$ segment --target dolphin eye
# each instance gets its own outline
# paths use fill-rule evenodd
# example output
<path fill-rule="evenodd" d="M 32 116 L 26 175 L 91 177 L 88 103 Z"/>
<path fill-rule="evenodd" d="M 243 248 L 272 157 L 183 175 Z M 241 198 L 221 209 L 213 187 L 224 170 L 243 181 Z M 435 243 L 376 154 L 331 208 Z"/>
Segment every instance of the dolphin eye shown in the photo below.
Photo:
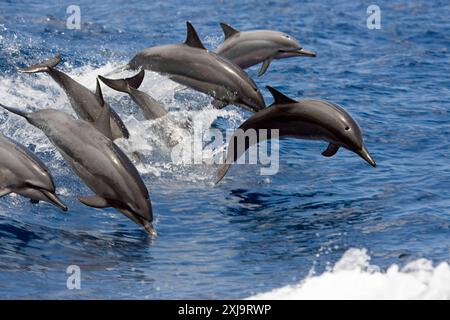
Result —
<path fill-rule="evenodd" d="M 349 131 L 350 129 L 347 125 L 345 128 L 346 131 Z"/>
<path fill-rule="evenodd" d="M 292 38 L 288 35 L 284 35 L 285 38 L 289 39 Z"/>

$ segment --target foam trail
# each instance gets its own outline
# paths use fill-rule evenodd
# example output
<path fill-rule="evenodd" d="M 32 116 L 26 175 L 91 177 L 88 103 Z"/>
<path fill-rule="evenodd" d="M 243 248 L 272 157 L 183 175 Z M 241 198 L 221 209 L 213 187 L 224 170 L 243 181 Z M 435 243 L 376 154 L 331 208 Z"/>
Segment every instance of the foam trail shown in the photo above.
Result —
<path fill-rule="evenodd" d="M 435 267 L 430 260 L 422 259 L 411 262 L 401 269 L 395 263 L 383 272 L 376 266 L 370 265 L 370 259 L 366 249 L 349 249 L 335 265 L 332 269 L 317 276 L 309 276 L 296 285 L 291 285 L 253 296 L 248 299 L 292 299 L 296 300 L 307 299 L 412 299 L 450 299 L 450 265 L 446 262 L 442 262 Z"/>

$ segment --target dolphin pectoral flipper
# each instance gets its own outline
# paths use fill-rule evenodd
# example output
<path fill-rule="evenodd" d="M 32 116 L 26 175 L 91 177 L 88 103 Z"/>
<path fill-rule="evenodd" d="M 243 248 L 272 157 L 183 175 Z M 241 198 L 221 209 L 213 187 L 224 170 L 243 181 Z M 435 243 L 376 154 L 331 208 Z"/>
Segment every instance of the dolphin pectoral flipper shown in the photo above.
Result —
<path fill-rule="evenodd" d="M 58 54 L 54 56 L 54 57 L 37 64 L 24 68 L 18 68 L 18 71 L 24 73 L 25 73 L 47 72 L 50 68 L 56 67 L 54 66 L 58 65 L 61 60 L 61 56 Z"/>
<path fill-rule="evenodd" d="M 109 207 L 111 206 L 106 199 L 103 198 L 98 196 L 78 196 L 78 199 L 79 201 L 87 206 L 96 208 L 100 209 Z"/>
<path fill-rule="evenodd" d="M 325 151 L 322 152 L 322 155 L 326 157 L 331 157 L 336 154 L 339 149 L 339 146 L 335 144 L 331 143 L 330 143 Z"/>
<path fill-rule="evenodd" d="M 8 188 L 3 188 L 5 189 L 0 189 L 0 197 L 2 197 L 11 193 L 12 191 Z"/>
<path fill-rule="evenodd" d="M 20 116 L 26 119 L 28 118 L 29 114 L 16 108 L 9 107 L 4 105 L 0 103 L 0 107 L 1 107 L 10 112 Z"/>
<path fill-rule="evenodd" d="M 220 100 L 215 99 L 210 103 L 217 109 L 221 109 L 228 105 L 229 104 L 225 102 Z"/>
<path fill-rule="evenodd" d="M 269 58 L 265 60 L 264 61 L 258 74 L 259 77 L 261 77 L 267 70 L 270 65 L 271 61 L 272 63 L 273 58 Z"/>

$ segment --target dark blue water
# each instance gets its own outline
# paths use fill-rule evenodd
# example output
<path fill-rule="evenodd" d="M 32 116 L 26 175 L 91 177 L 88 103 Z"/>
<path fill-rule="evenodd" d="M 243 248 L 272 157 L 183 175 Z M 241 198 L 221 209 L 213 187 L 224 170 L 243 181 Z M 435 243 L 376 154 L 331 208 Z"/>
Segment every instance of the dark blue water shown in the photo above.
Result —
<path fill-rule="evenodd" d="M 423 257 L 439 262 L 450 257 L 450 117 L 450 7 L 448 1 L 376 1 L 381 9 L 381 30 L 370 30 L 366 28 L 367 8 L 372 2 L 330 1 L 115 1 L 101 2 L 78 0 L 82 19 L 81 30 L 66 30 L 66 9 L 74 1 L 0 1 L 0 102 L 28 109 L 49 107 L 71 111 L 67 99 L 47 75 L 18 75 L 15 68 L 61 53 L 65 63 L 61 68 L 92 88 L 96 75 L 122 65 L 140 49 L 158 44 L 182 42 L 185 36 L 185 20 L 191 20 L 209 48 L 214 49 L 221 41 L 220 20 L 243 30 L 263 28 L 285 31 L 299 39 L 305 47 L 318 53 L 317 59 L 290 59 L 274 62 L 264 77 L 256 79 L 259 86 L 273 85 L 294 98 L 303 96 L 327 99 L 345 106 L 362 127 L 367 147 L 378 162 L 376 170 L 345 149 L 330 159 L 321 157 L 325 143 L 288 140 L 281 142 L 280 173 L 270 177 L 259 176 L 259 166 L 234 166 L 219 186 L 212 187 L 215 166 L 178 166 L 170 164 L 163 150 L 155 147 L 146 153 L 147 170 L 140 169 L 151 195 L 159 237 L 151 241 L 133 222 L 113 210 L 95 210 L 78 203 L 74 196 L 90 193 L 40 132 L 16 118 L 0 111 L 0 130 L 30 147 L 48 164 L 55 177 L 58 189 L 71 209 L 66 215 L 46 204 L 32 205 L 25 198 L 10 196 L 0 199 L 0 298 L 242 298 L 295 282 L 305 277 L 313 265 L 318 272 L 337 260 L 349 247 L 368 248 L 373 263 L 385 268 L 393 263 L 401 264 Z M 191 91 L 174 94 L 175 84 L 153 75 L 146 87 L 176 111 L 191 108 L 221 128 L 238 126 L 249 114 L 232 105 L 221 113 L 204 104 L 205 96 Z M 139 130 L 142 119 L 136 107 L 123 95 L 105 90 L 106 97 L 131 128 L 138 149 L 145 150 L 149 143 L 145 132 L 154 133 L 151 121 Z M 79 264 L 82 274 L 81 290 L 67 290 L 66 285 L 66 267 Z M 248 71 L 256 78 L 258 66 Z M 269 93 L 263 89 L 267 102 L 272 102 Z"/>

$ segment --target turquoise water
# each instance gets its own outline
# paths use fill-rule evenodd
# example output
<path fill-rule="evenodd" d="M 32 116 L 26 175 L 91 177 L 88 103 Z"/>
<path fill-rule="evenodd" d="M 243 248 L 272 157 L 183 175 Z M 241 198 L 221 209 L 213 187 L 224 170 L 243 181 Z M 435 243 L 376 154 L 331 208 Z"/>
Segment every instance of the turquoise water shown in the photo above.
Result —
<path fill-rule="evenodd" d="M 259 176 L 259 166 L 234 166 L 219 186 L 212 186 L 215 166 L 205 165 L 182 166 L 171 163 L 169 153 L 156 135 L 164 124 L 144 120 L 136 106 L 124 95 L 105 89 L 105 97 L 123 118 L 132 133 L 131 144 L 121 143 L 127 151 L 137 150 L 145 154 L 145 166 L 138 167 L 150 191 L 159 237 L 151 241 L 133 222 L 111 209 L 100 211 L 83 206 L 75 197 L 90 192 L 64 162 L 42 133 L 16 118 L 0 111 L 0 131 L 25 144 L 47 163 L 55 177 L 59 193 L 71 209 L 65 214 L 46 204 L 33 205 L 26 199 L 12 195 L 0 199 L 0 298 L 242 298 L 296 282 L 305 277 L 313 266 L 317 273 L 336 262 L 349 247 L 367 248 L 374 263 L 384 268 L 394 263 L 402 265 L 421 256 L 439 263 L 449 259 L 450 183 L 450 133 L 449 118 L 450 96 L 450 26 L 448 1 L 377 2 L 381 9 L 381 30 L 370 30 L 366 28 L 367 8 L 372 2 L 282 1 L 111 1 L 107 3 L 79 0 L 82 21 L 81 30 L 67 30 L 66 23 L 68 1 L 0 1 L 0 102 L 28 109 L 50 107 L 72 112 L 65 96 L 47 75 L 19 75 L 14 69 L 61 52 L 64 63 L 61 68 L 93 90 L 97 74 L 105 74 L 127 62 L 139 50 L 153 45 L 185 41 L 185 20 L 191 20 L 208 48 L 215 49 L 223 39 L 218 22 L 224 21 L 240 29 L 268 28 L 286 32 L 298 38 L 304 46 L 318 54 L 316 59 L 303 58 L 274 61 L 265 76 L 257 79 L 258 65 L 248 70 L 262 90 L 267 102 L 273 101 L 264 85 L 275 86 L 290 96 L 328 99 L 345 107 L 362 127 L 367 146 L 379 165 L 374 169 L 345 149 L 329 160 L 320 155 L 327 144 L 287 139 L 280 143 L 280 173 L 269 177 Z M 180 118 L 195 114 L 207 124 L 223 129 L 236 127 L 251 114 L 233 105 L 220 112 L 211 108 L 208 97 L 193 91 L 176 91 L 176 84 L 148 72 L 144 88 L 168 106 L 172 113 Z M 68 290 L 66 269 L 70 264 L 81 267 L 81 290 Z"/>

